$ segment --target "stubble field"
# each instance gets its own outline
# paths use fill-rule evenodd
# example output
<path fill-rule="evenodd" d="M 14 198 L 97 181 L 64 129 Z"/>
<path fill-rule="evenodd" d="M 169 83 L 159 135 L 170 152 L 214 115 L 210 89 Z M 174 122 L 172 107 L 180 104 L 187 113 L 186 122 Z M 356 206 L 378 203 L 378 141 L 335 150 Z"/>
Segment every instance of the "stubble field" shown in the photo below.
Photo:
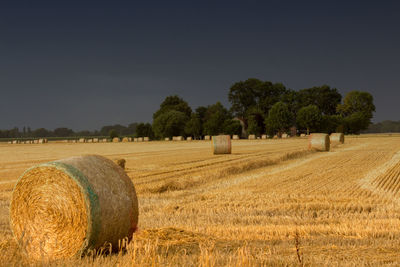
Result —
<path fill-rule="evenodd" d="M 210 141 L 74 144 L 58 143 L 23 145 L 0 145 L 0 265 L 28 265 L 32 263 L 21 254 L 13 239 L 9 224 L 9 206 L 13 187 L 17 179 L 27 168 L 40 163 L 83 154 L 99 154 L 111 159 L 126 158 L 126 171 L 134 183 L 139 198 L 139 230 L 134 236 L 134 241 L 119 252 L 110 255 L 90 256 L 59 262 L 35 263 L 59 266 L 133 266 L 170 266 L 205 266 L 320 265 L 340 266 L 381 265 L 400 265 L 400 136 L 374 135 L 356 137 L 346 137 L 345 144 L 333 147 L 330 152 L 312 152 L 307 150 L 307 139 L 298 138 L 277 140 L 233 140 L 231 155 L 212 155 Z"/>

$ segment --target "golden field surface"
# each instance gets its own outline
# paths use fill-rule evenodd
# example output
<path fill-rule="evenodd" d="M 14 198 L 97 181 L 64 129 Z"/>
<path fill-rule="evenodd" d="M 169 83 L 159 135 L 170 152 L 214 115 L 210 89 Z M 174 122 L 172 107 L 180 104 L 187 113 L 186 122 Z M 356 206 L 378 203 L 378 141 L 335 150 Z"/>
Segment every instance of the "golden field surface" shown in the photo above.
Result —
<path fill-rule="evenodd" d="M 15 145 L 0 144 L 0 264 L 4 265 L 103 266 L 222 266 L 304 265 L 321 266 L 400 265 L 400 140 L 400 135 L 363 135 L 356 137 L 346 137 L 345 144 L 330 148 L 331 152 L 312 152 L 307 150 L 307 139 L 297 138 L 274 140 L 232 140 L 232 155 L 212 155 L 210 141 L 154 142 L 132 143 L 97 143 L 87 144 L 59 143 Z M 134 235 L 134 241 L 127 245 L 117 253 L 86 256 L 59 262 L 33 263 L 23 256 L 13 239 L 9 224 L 9 206 L 13 188 L 19 176 L 29 167 L 41 163 L 84 154 L 99 154 L 111 159 L 126 158 L 126 171 L 134 183 L 139 201 L 139 229 Z"/>

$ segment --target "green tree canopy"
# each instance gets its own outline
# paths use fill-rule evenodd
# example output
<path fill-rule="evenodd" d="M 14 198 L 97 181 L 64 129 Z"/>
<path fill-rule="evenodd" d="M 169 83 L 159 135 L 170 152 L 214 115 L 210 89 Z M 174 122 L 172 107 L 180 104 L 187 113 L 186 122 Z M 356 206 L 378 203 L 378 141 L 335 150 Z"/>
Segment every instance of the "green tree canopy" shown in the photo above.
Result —
<path fill-rule="evenodd" d="M 149 137 L 150 139 L 154 138 L 154 135 L 152 127 L 150 123 L 140 123 L 136 125 L 136 131 L 135 136 L 138 137 Z"/>
<path fill-rule="evenodd" d="M 153 120 L 154 120 L 160 115 L 167 112 L 168 111 L 173 110 L 182 112 L 187 118 L 188 119 L 190 118 L 192 111 L 192 110 L 188 104 L 188 103 L 178 96 L 176 95 L 172 95 L 174 96 L 169 96 L 165 98 L 165 99 L 160 105 L 160 106 L 159 110 L 154 113 L 153 116 Z"/>
<path fill-rule="evenodd" d="M 210 106 L 208 106 L 207 111 L 204 118 L 203 129 L 203 134 L 210 135 L 217 135 L 223 133 L 224 133 L 224 124 L 226 120 L 228 120 L 232 119 L 232 117 L 228 110 L 219 102 L 215 104 Z"/>
<path fill-rule="evenodd" d="M 201 136 L 202 130 L 202 124 L 197 114 L 196 113 L 192 113 L 190 120 L 186 123 L 185 127 L 184 131 L 185 130 L 186 135 L 191 136 L 192 136 L 196 139 L 197 139 Z"/>
<path fill-rule="evenodd" d="M 304 89 L 300 90 L 297 94 L 298 108 L 301 108 L 309 105 L 313 105 L 317 106 L 323 115 L 335 115 L 337 106 L 341 101 L 342 97 L 340 93 L 338 92 L 336 88 L 330 88 L 327 84 L 322 86 L 309 88 L 310 89 Z"/>
<path fill-rule="evenodd" d="M 153 124 L 153 129 L 154 133 L 157 138 L 161 138 L 184 135 L 185 134 L 184 130 L 186 122 L 187 122 L 187 118 L 186 114 L 180 111 L 170 110 L 166 112 L 159 115 L 154 119 Z"/>
<path fill-rule="evenodd" d="M 357 134 L 361 131 L 367 129 L 371 122 L 372 117 L 375 110 L 375 106 L 373 102 L 373 97 L 370 93 L 366 92 L 356 91 L 350 91 L 345 97 L 342 104 L 338 105 L 337 110 L 344 118 L 345 125 L 349 133 L 353 133 Z"/>
<path fill-rule="evenodd" d="M 310 129 L 316 130 L 320 123 L 321 119 L 321 113 L 319 109 L 316 105 L 309 105 L 307 106 L 302 108 L 298 111 L 297 116 L 297 122 L 298 126 L 302 128 L 306 128 L 307 132 L 308 135 L 310 131 Z"/>
<path fill-rule="evenodd" d="M 268 133 L 274 133 L 278 132 L 280 134 L 286 131 L 292 124 L 293 118 L 292 114 L 289 110 L 288 105 L 282 102 L 276 102 L 271 108 L 269 112 L 269 114 L 265 121 Z"/>

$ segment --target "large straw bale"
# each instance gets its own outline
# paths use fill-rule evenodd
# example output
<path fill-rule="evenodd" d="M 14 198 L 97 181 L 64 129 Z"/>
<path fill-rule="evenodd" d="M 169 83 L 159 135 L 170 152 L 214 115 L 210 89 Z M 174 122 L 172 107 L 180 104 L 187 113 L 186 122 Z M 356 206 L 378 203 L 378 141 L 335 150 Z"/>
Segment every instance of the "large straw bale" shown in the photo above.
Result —
<path fill-rule="evenodd" d="M 143 142 L 143 137 L 138 137 L 137 140 L 139 142 Z"/>
<path fill-rule="evenodd" d="M 122 137 L 122 142 L 129 142 L 129 141 L 128 137 L 124 137 L 123 139 Z"/>
<path fill-rule="evenodd" d="M 118 137 L 114 137 L 112 140 L 112 142 L 117 143 L 115 142 L 120 142 L 120 138 Z"/>
<path fill-rule="evenodd" d="M 192 141 L 192 137 L 190 136 L 185 139 L 188 141 Z"/>
<path fill-rule="evenodd" d="M 134 137 L 133 142 L 138 142 L 138 138 L 135 138 Z"/>
<path fill-rule="evenodd" d="M 93 143 L 98 143 L 99 142 L 99 138 L 93 138 Z"/>
<path fill-rule="evenodd" d="M 148 137 L 144 137 L 143 140 L 144 141 L 148 142 L 149 140 L 150 142 L 150 138 Z"/>
<path fill-rule="evenodd" d="M 84 138 L 80 138 L 79 141 L 79 143 L 85 143 L 86 141 L 86 139 Z"/>
<path fill-rule="evenodd" d="M 314 133 L 309 136 L 309 143 L 308 148 L 313 150 L 322 151 L 329 151 L 330 149 L 330 144 L 329 135 L 324 133 Z"/>
<path fill-rule="evenodd" d="M 132 137 L 128 137 L 128 142 L 132 142 Z"/>
<path fill-rule="evenodd" d="M 173 141 L 182 141 L 185 139 L 181 136 L 173 136 Z"/>
<path fill-rule="evenodd" d="M 267 139 L 267 135 L 265 134 L 264 133 L 261 137 L 261 139 Z"/>
<path fill-rule="evenodd" d="M 231 139 L 230 135 L 220 135 L 216 136 L 212 136 L 212 141 L 213 153 L 216 154 L 231 154 Z"/>
<path fill-rule="evenodd" d="M 255 140 L 256 138 L 257 137 L 253 134 L 252 134 L 248 136 L 248 139 L 251 140 Z"/>
<path fill-rule="evenodd" d="M 234 140 L 239 140 L 239 136 L 237 135 L 233 135 L 232 138 Z"/>
<path fill-rule="evenodd" d="M 343 144 L 344 142 L 344 134 L 342 133 L 332 133 L 330 136 L 330 143 L 333 145 Z"/>
<path fill-rule="evenodd" d="M 138 219 L 138 204 L 135 189 L 130 179 L 123 170 L 110 160 L 100 156 L 89 155 L 87 156 L 75 157 L 47 163 L 41 164 L 27 170 L 19 179 L 13 191 L 10 208 L 10 223 L 16 241 L 31 260 L 52 260 L 69 258 L 80 255 L 90 249 L 95 249 L 107 244 L 111 244 L 113 248 L 117 248 L 119 240 L 126 237 L 131 238 L 137 227 Z"/>
<path fill-rule="evenodd" d="M 211 138 L 211 136 L 210 135 L 206 135 L 204 138 L 204 140 L 210 140 Z"/>
<path fill-rule="evenodd" d="M 93 139 L 91 138 L 89 138 L 85 141 L 88 143 L 93 143 Z"/>
<path fill-rule="evenodd" d="M 285 139 L 289 137 L 290 136 L 286 133 L 283 133 L 281 137 L 281 138 L 285 138 Z"/>

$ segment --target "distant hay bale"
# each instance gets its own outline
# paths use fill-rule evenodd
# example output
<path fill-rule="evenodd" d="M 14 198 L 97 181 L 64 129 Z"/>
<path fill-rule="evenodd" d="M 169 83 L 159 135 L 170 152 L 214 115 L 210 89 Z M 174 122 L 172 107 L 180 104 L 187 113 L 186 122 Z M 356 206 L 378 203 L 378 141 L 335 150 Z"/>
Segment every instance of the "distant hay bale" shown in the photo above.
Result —
<path fill-rule="evenodd" d="M 128 137 L 124 137 L 123 139 L 122 137 L 122 142 L 129 142 L 129 141 Z"/>
<path fill-rule="evenodd" d="M 112 140 L 112 142 L 117 143 L 115 142 L 120 142 L 120 138 L 116 137 L 115 136 Z"/>
<path fill-rule="evenodd" d="M 128 142 L 132 142 L 132 137 L 128 137 Z"/>
<path fill-rule="evenodd" d="M 343 144 L 344 142 L 344 134 L 342 133 L 332 133 L 330 136 L 330 142 L 332 145 Z"/>
<path fill-rule="evenodd" d="M 86 138 L 86 142 L 89 143 L 93 143 L 93 139 L 92 138 L 88 138 L 87 140 Z"/>
<path fill-rule="evenodd" d="M 273 139 L 278 139 L 278 137 L 279 136 L 275 135 L 274 134 Z"/>
<path fill-rule="evenodd" d="M 253 134 L 252 134 L 248 136 L 248 139 L 251 140 L 255 140 L 256 138 L 257 137 Z"/>
<path fill-rule="evenodd" d="M 52 162 L 41 164 L 27 170 L 19 179 L 12 193 L 10 209 L 10 223 L 14 237 L 18 244 L 31 260 L 52 260 L 72 258 L 80 255 L 90 249 L 96 249 L 106 244 L 111 244 L 113 248 L 118 248 L 118 241 L 126 237 L 132 238 L 132 234 L 136 230 L 138 221 L 138 203 L 134 185 L 125 172 L 112 161 L 100 156 L 91 155 L 87 156 L 75 157 Z"/>
<path fill-rule="evenodd" d="M 192 137 L 187 137 L 186 140 L 188 141 L 192 141 Z"/>
<path fill-rule="evenodd" d="M 173 141 L 182 141 L 185 139 L 181 136 L 174 136 L 173 139 Z"/>
<path fill-rule="evenodd" d="M 204 140 L 210 140 L 211 139 L 210 135 L 206 135 L 205 137 L 204 135 Z"/>
<path fill-rule="evenodd" d="M 99 138 L 93 138 L 93 143 L 98 143 L 99 142 Z"/>
<path fill-rule="evenodd" d="M 125 166 L 126 160 L 122 158 L 118 159 L 115 159 L 114 162 L 123 169 L 125 169 Z"/>
<path fill-rule="evenodd" d="M 309 136 L 309 143 L 308 148 L 313 150 L 322 151 L 329 151 L 330 149 L 330 143 L 329 136 L 328 134 L 320 133 L 314 133 Z"/>
<path fill-rule="evenodd" d="M 138 142 L 138 138 L 133 138 L 133 142 Z"/>
<path fill-rule="evenodd" d="M 143 137 L 138 137 L 137 140 L 139 142 L 143 142 Z"/>
<path fill-rule="evenodd" d="M 287 138 L 290 136 L 286 133 L 283 133 L 281 137 L 282 138 Z"/>
<path fill-rule="evenodd" d="M 306 137 L 306 134 L 302 133 L 301 135 L 300 133 L 300 137 Z"/>
<path fill-rule="evenodd" d="M 239 136 L 237 135 L 233 135 L 232 138 L 234 140 L 239 140 Z"/>
<path fill-rule="evenodd" d="M 267 135 L 265 134 L 264 133 L 261 137 L 261 139 L 267 139 Z"/>
<path fill-rule="evenodd" d="M 167 137 L 163 139 L 166 141 L 170 141 L 170 139 L 171 138 Z"/>
<path fill-rule="evenodd" d="M 143 140 L 144 141 L 148 142 L 149 140 L 150 142 L 150 138 L 148 137 L 144 137 Z"/>
<path fill-rule="evenodd" d="M 12 141 L 9 141 L 6 143 L 11 144 L 12 144 Z"/>
<path fill-rule="evenodd" d="M 38 138 L 37 140 L 36 138 L 34 141 L 34 144 L 38 144 L 39 142 Z"/>
<path fill-rule="evenodd" d="M 85 138 L 80 138 L 79 141 L 79 143 L 85 143 L 86 142 Z"/>
<path fill-rule="evenodd" d="M 212 141 L 213 153 L 216 154 L 231 154 L 231 139 L 230 135 L 220 135 L 216 136 L 212 136 Z"/>
<path fill-rule="evenodd" d="M 258 137 L 255 139 L 259 140 L 262 138 Z"/>

